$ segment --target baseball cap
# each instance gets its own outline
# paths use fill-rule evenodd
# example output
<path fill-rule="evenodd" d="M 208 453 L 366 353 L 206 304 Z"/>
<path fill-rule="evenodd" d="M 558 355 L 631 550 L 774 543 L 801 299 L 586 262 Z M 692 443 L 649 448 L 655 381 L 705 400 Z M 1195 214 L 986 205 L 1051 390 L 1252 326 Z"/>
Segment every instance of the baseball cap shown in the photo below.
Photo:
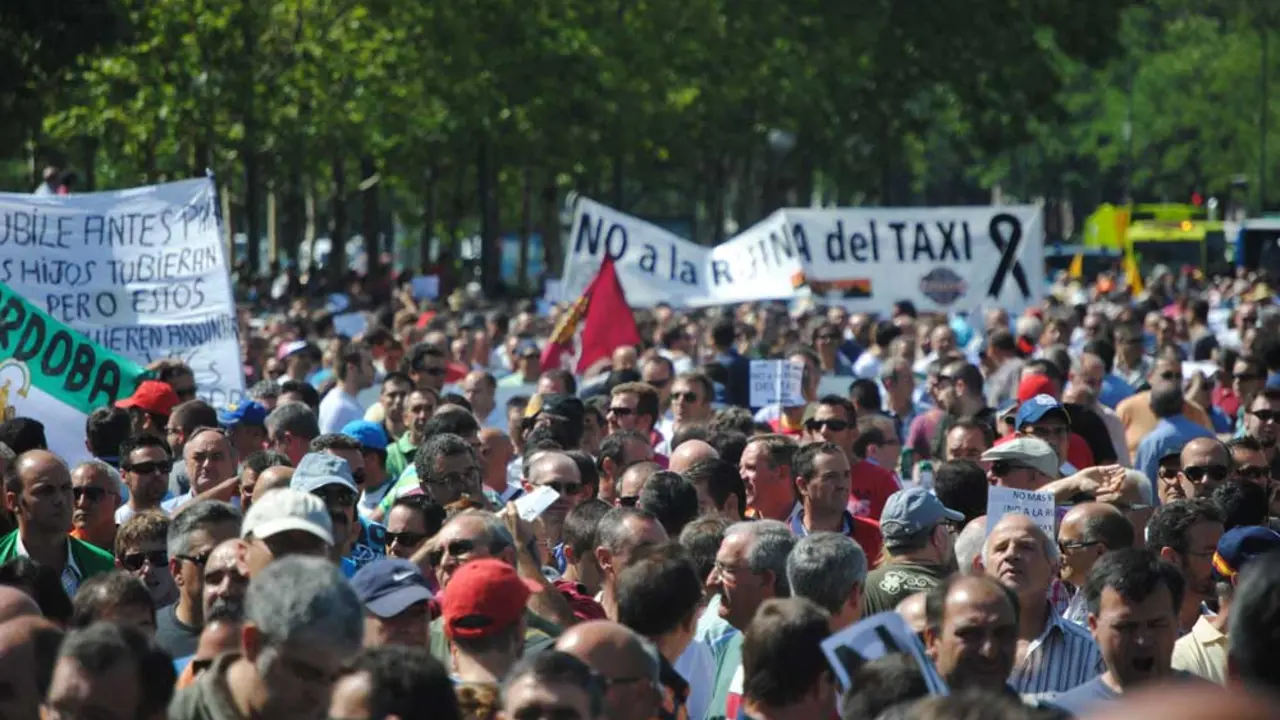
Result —
<path fill-rule="evenodd" d="M 920 487 L 910 487 L 896 492 L 888 498 L 884 506 L 880 520 L 880 529 L 887 545 L 893 545 L 892 541 L 906 539 L 932 528 L 944 520 L 959 522 L 965 519 L 964 514 L 948 508 L 932 493 Z"/>
<path fill-rule="evenodd" d="M 539 356 L 541 352 L 536 342 L 531 340 L 525 340 L 518 343 L 515 354 L 517 357 L 534 356 Z"/>
<path fill-rule="evenodd" d="M 1056 383 L 1046 375 L 1038 374 L 1033 374 L 1022 378 L 1018 385 L 1016 395 L 1019 402 L 1025 402 L 1039 395 L 1054 395 L 1058 389 Z"/>
<path fill-rule="evenodd" d="M 330 485 L 340 485 L 358 494 L 359 490 L 355 483 L 348 463 L 343 458 L 327 453 L 309 453 L 302 458 L 295 468 L 289 488 L 306 493 L 311 493 L 320 488 Z"/>
<path fill-rule="evenodd" d="M 536 393 L 530 399 L 525 409 L 524 415 L 525 419 L 533 419 L 542 414 L 560 418 L 571 422 L 581 422 L 585 414 L 585 409 L 581 399 L 573 395 L 558 393 Z"/>
<path fill-rule="evenodd" d="M 418 566 L 407 560 L 396 558 L 380 558 L 363 566 L 351 579 L 352 586 L 367 611 L 381 618 L 393 618 L 416 604 L 430 600 L 433 596 Z"/>
<path fill-rule="evenodd" d="M 123 408 L 135 407 L 157 415 L 169 415 L 180 402 L 176 393 L 167 383 L 153 380 L 148 380 L 140 383 L 133 394 L 129 397 L 116 402 L 116 407 Z"/>
<path fill-rule="evenodd" d="M 1220 582 L 1233 582 L 1244 566 L 1258 556 L 1280 549 L 1280 533 L 1262 526 L 1245 526 L 1234 528 L 1226 532 L 1219 541 L 1212 559 L 1213 578 Z"/>
<path fill-rule="evenodd" d="M 1046 394 L 1038 394 L 1022 402 L 1018 409 L 1015 424 L 1016 429 L 1021 429 L 1026 424 L 1038 422 L 1051 413 L 1060 413 L 1070 426 L 1070 417 L 1062 403 L 1050 395 Z"/>
<path fill-rule="evenodd" d="M 356 439 L 364 449 L 379 451 L 385 451 L 389 443 L 386 432 L 381 424 L 365 420 L 356 420 L 348 423 L 341 429 L 340 433 Z"/>
<path fill-rule="evenodd" d="M 332 525 L 326 505 L 316 496 L 289 488 L 279 488 L 269 492 L 253 504 L 245 515 L 241 527 L 241 538 L 252 536 L 264 539 L 286 531 L 303 531 L 318 537 L 329 545 L 333 545 Z"/>
<path fill-rule="evenodd" d="M 268 412 L 263 405 L 255 401 L 249 401 L 240 403 L 234 403 L 223 406 L 217 410 L 218 422 L 220 426 L 230 429 L 238 426 L 255 427 L 264 427 Z"/>
<path fill-rule="evenodd" d="M 277 352 L 277 358 L 282 360 L 299 352 L 306 351 L 309 346 L 307 342 L 302 340 L 296 340 L 280 346 Z"/>
<path fill-rule="evenodd" d="M 541 588 L 537 583 L 520 577 L 511 565 L 497 559 L 478 559 L 462 565 L 451 577 L 441 607 L 446 636 L 473 639 L 483 638 L 510 626 L 522 617 L 529 597 Z"/>
<path fill-rule="evenodd" d="M 984 452 L 980 459 L 982 462 L 1006 461 L 1036 470 L 1054 479 L 1059 478 L 1061 463 L 1052 447 L 1046 442 L 1038 438 L 1030 437 L 1018 437 L 1012 440 L 998 444 Z"/>

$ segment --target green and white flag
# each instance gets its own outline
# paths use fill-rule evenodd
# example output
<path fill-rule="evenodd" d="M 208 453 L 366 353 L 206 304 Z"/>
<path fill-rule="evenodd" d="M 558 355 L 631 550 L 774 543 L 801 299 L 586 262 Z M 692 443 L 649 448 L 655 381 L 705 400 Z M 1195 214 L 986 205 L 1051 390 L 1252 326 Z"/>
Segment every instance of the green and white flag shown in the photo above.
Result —
<path fill-rule="evenodd" d="M 147 377 L 145 369 L 136 363 L 98 345 L 19 295 L 6 285 L 0 283 L 0 419 L 5 420 L 20 416 L 33 418 L 43 423 L 50 449 L 72 465 L 89 457 L 85 442 L 86 417 L 96 409 L 112 405 L 118 400 L 130 396 L 139 382 Z"/>

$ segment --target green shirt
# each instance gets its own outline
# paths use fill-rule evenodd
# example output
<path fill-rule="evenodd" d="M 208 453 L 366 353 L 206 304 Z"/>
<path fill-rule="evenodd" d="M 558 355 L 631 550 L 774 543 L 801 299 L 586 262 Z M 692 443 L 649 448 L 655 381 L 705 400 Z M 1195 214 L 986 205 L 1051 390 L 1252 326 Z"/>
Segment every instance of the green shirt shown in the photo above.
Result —
<path fill-rule="evenodd" d="M 62 583 L 69 596 L 73 596 L 80 585 L 86 580 L 96 575 L 109 572 L 115 569 L 115 560 L 112 554 L 68 535 L 69 555 L 73 565 L 63 569 Z M 18 551 L 18 529 L 0 538 L 0 566 L 22 555 Z M 73 583 L 67 576 L 69 572 L 76 576 Z"/>
<path fill-rule="evenodd" d="M 930 590 L 942 583 L 944 579 L 950 575 L 951 571 L 937 565 L 916 563 L 904 561 L 896 561 L 877 567 L 868 574 L 865 580 L 862 601 L 862 616 L 866 617 L 880 612 L 893 611 L 901 601 L 912 595 Z"/>
<path fill-rule="evenodd" d="M 743 632 L 736 632 L 725 642 L 723 654 L 719 658 L 716 670 L 714 684 L 714 692 L 707 710 L 707 720 L 714 720 L 725 717 L 726 706 L 733 678 L 742 661 Z"/>
<path fill-rule="evenodd" d="M 387 477 L 398 479 L 406 467 L 412 467 L 413 459 L 417 446 L 413 444 L 410 438 L 410 434 L 407 430 L 398 440 L 387 447 L 387 455 L 385 466 Z"/>

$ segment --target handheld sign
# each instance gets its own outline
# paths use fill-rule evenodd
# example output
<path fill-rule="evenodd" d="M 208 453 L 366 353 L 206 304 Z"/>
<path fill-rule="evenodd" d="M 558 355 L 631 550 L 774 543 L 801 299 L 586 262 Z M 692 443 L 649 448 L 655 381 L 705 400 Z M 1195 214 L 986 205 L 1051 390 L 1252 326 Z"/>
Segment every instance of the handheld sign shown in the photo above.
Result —
<path fill-rule="evenodd" d="M 907 625 L 904 619 L 895 612 L 882 612 L 867 618 L 832 635 L 822 642 L 821 647 L 842 685 L 846 690 L 852 686 L 852 678 L 863 664 L 892 653 L 904 653 L 910 655 L 923 675 L 931 694 L 940 695 L 950 694 L 948 688 L 931 661 L 927 657 L 922 643 Z"/>
<path fill-rule="evenodd" d="M 416 276 L 411 279 L 411 291 L 414 298 L 420 300 L 424 299 L 435 300 L 439 295 L 440 279 L 438 275 L 431 275 L 427 276 Z"/>
<path fill-rule="evenodd" d="M 517 498 L 514 502 L 516 506 L 517 513 L 521 519 L 527 522 L 531 522 L 537 518 L 559 498 L 559 493 L 551 487 L 543 485 L 536 488 L 532 491 Z"/>
<path fill-rule="evenodd" d="M 750 403 L 752 407 L 762 407 L 775 404 L 785 407 L 798 407 L 806 404 L 802 391 L 804 364 L 780 360 L 752 360 L 750 364 Z"/>
<path fill-rule="evenodd" d="M 349 312 L 335 315 L 332 318 L 334 329 L 337 333 L 353 339 L 364 333 L 368 325 L 367 317 L 361 312 Z"/>
<path fill-rule="evenodd" d="M 1021 490 L 997 486 L 988 487 L 987 526 L 988 535 L 1004 515 L 1014 513 L 1027 515 L 1051 538 L 1056 538 L 1055 515 L 1055 503 L 1053 494 Z"/>

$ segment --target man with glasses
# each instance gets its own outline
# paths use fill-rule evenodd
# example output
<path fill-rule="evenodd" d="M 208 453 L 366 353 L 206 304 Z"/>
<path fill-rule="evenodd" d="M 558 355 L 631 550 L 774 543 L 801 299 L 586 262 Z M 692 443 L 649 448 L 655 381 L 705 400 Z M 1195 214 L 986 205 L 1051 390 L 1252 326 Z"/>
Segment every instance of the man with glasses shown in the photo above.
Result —
<path fill-rule="evenodd" d="M 157 611 L 156 642 L 174 657 L 187 657 L 195 652 L 204 620 L 203 607 L 204 573 L 206 564 L 211 552 L 221 543 L 237 536 L 240 530 L 241 514 L 228 503 L 211 500 L 203 500 L 192 503 L 172 518 L 167 535 L 168 568 L 178 590 L 177 601 Z"/>
<path fill-rule="evenodd" d="M 982 454 L 981 461 L 988 464 L 987 476 L 991 484 L 1020 490 L 1037 490 L 1060 477 L 1060 462 L 1054 448 L 1039 438 L 1023 436 L 998 445 Z"/>
<path fill-rule="evenodd" d="M 425 343 L 420 343 L 413 348 L 409 365 L 409 375 L 416 388 L 433 390 L 437 397 L 443 388 L 448 370 L 448 360 L 443 350 L 437 346 Z"/>
<path fill-rule="evenodd" d="M 1019 436 L 1037 438 L 1049 444 L 1054 450 L 1060 461 L 1060 475 L 1072 475 L 1078 470 L 1067 460 L 1071 439 L 1071 423 L 1069 415 L 1064 406 L 1049 394 L 1037 394 L 1019 405 L 1015 421 L 1015 431 Z"/>
<path fill-rule="evenodd" d="M 1276 499 L 1272 486 L 1273 474 L 1272 469 L 1262 446 L 1255 438 L 1245 436 L 1232 439 L 1226 444 L 1231 454 L 1231 464 L 1234 469 L 1234 478 L 1244 482 L 1251 482 L 1263 488 L 1269 503 L 1269 514 L 1276 515 Z"/>
<path fill-rule="evenodd" d="M 900 486 L 891 471 L 860 456 L 855 450 L 855 445 L 860 439 L 857 415 L 851 402 L 839 395 L 826 395 L 805 410 L 805 437 L 811 442 L 828 442 L 837 446 L 844 454 L 850 467 L 851 491 L 847 504 L 855 516 L 877 520 L 889 496 L 898 490 Z"/>
<path fill-rule="evenodd" d="M 200 428 L 194 432 L 184 447 L 184 459 L 191 484 L 190 490 L 185 494 L 173 497 L 161 503 L 161 509 L 172 516 L 196 499 L 217 499 L 227 501 L 233 500 L 239 485 L 239 479 L 236 471 L 238 460 L 235 450 L 226 432 L 218 428 Z"/>
<path fill-rule="evenodd" d="M 357 441 L 342 435 L 322 436 L 313 442 L 313 452 L 304 457 L 295 469 L 290 484 L 290 488 L 319 497 L 325 504 L 330 516 L 334 540 L 332 557 L 340 566 L 345 576 L 350 577 L 364 565 L 385 555 L 385 529 L 382 525 L 363 520 L 355 510 L 364 476 L 363 458 Z"/>
<path fill-rule="evenodd" d="M 122 525 L 116 537 L 114 550 L 118 566 L 144 584 L 151 596 L 153 608 L 165 608 L 176 601 L 178 590 L 168 563 L 167 536 L 170 522 L 167 516 L 157 510 L 149 510 L 138 514 Z"/>
<path fill-rule="evenodd" d="M 590 490 L 584 486 L 576 463 L 568 456 L 559 452 L 543 452 L 529 463 L 525 482 L 526 492 L 533 492 L 540 487 L 549 487 L 557 493 L 558 497 L 540 516 L 544 532 L 540 539 L 550 551 L 557 571 L 564 572 L 565 562 L 561 537 L 565 517 L 577 505 L 588 498 Z"/>
<path fill-rule="evenodd" d="M 124 484 L 129 488 L 129 501 L 114 510 L 114 519 L 117 525 L 124 525 L 134 514 L 147 510 L 158 510 L 168 494 L 173 463 L 169 448 L 164 441 L 147 434 L 131 436 L 120 448 L 120 461 Z"/>
<path fill-rule="evenodd" d="M 115 519 L 116 507 L 119 503 L 122 484 L 117 470 L 101 460 L 92 460 L 76 466 L 71 474 L 74 505 L 71 536 L 89 543 L 99 548 L 110 551 L 114 547 L 117 524 Z"/>
<path fill-rule="evenodd" d="M 1273 465 L 1276 461 L 1277 438 L 1280 427 L 1280 377 L 1275 381 L 1268 379 L 1268 387 L 1256 393 L 1248 404 L 1244 405 L 1243 434 L 1256 440 L 1261 447 L 1269 465 Z"/>
<path fill-rule="evenodd" d="M 881 612 L 894 610 L 905 597 L 934 589 L 953 571 L 955 560 L 952 537 L 958 533 L 958 527 L 965 519 L 963 514 L 944 506 L 933 494 L 922 488 L 914 487 L 899 491 L 890 498 L 881 517 L 880 529 L 889 559 L 867 575 L 863 588 L 862 613 L 864 617 Z"/>
<path fill-rule="evenodd" d="M 395 442 L 390 444 L 387 449 L 386 472 L 393 482 L 399 478 L 406 468 L 412 465 L 414 455 L 418 448 L 426 440 L 425 428 L 439 404 L 439 393 L 431 388 L 411 390 L 404 400 L 404 423 L 407 429 Z"/>
<path fill-rule="evenodd" d="M 1257 358 L 1247 355 L 1242 355 L 1235 360 L 1231 369 L 1229 394 L 1217 388 L 1214 394 L 1219 406 L 1233 418 L 1237 436 L 1243 436 L 1245 432 L 1245 420 L 1248 410 L 1257 394 L 1263 390 L 1267 376 L 1265 366 Z"/>
<path fill-rule="evenodd" d="M 581 709 L 586 709 L 580 701 L 577 705 L 580 709 L 571 716 L 576 720 L 588 720 L 596 715 L 614 720 L 645 720 L 658 717 L 662 699 L 659 661 L 656 652 L 647 647 L 639 635 L 621 624 L 602 620 L 579 624 L 570 629 L 557 641 L 556 652 L 548 653 L 548 659 L 566 654 L 580 660 L 592 669 L 597 682 L 603 684 L 603 703 L 594 700 L 591 714 L 583 714 Z M 582 696 L 586 693 L 595 694 L 594 683 L 581 684 L 575 696 Z M 508 700 L 507 706 L 530 702 L 517 692 L 517 697 Z M 514 678 L 528 677 L 518 670 L 512 674 Z M 509 689 L 515 684 L 508 682 Z"/>
<path fill-rule="evenodd" d="M 1178 616 L 1180 629 L 1184 633 L 1190 631 L 1201 615 L 1206 614 L 1208 602 L 1212 602 L 1215 596 L 1212 558 L 1225 529 L 1219 509 L 1207 500 L 1189 499 L 1170 502 L 1157 509 L 1148 524 L 1146 546 L 1179 568 L 1186 579 L 1186 591 Z"/>
<path fill-rule="evenodd" d="M 411 559 L 428 539 L 438 532 L 445 519 L 445 510 L 424 494 L 420 493 L 415 495 L 406 495 L 396 500 L 386 517 L 387 556 Z M 434 589 L 434 578 L 429 578 L 430 583 Z"/>
<path fill-rule="evenodd" d="M 1191 440 L 1184 445 L 1180 453 L 1180 466 L 1178 487 L 1186 498 L 1209 498 L 1216 487 L 1229 480 L 1233 474 L 1232 458 L 1229 450 L 1222 442 L 1212 437 L 1202 437 Z"/>
<path fill-rule="evenodd" d="M 606 417 L 610 432 L 622 430 L 630 430 L 638 432 L 649 439 L 651 445 L 656 446 L 664 439 L 655 431 L 655 424 L 660 417 L 660 397 L 658 391 L 647 383 L 624 383 L 612 389 L 610 403 Z"/>
<path fill-rule="evenodd" d="M 1060 554 L 1059 577 L 1073 595 L 1063 615 L 1065 619 L 1086 627 L 1089 613 L 1086 594 L 1081 591 L 1095 563 L 1108 552 L 1132 547 L 1134 542 L 1134 530 L 1132 525 L 1116 507 L 1106 503 L 1090 502 L 1074 506 L 1063 517 L 1059 526 L 1057 542 Z"/>

